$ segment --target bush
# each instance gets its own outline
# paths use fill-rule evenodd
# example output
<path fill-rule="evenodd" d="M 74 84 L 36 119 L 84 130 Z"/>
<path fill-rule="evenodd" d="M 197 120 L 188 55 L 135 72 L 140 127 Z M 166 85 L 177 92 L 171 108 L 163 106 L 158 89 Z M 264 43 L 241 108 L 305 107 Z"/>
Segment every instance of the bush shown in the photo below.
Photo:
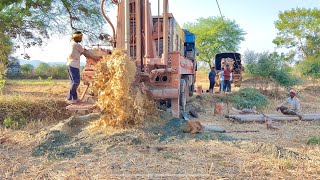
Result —
<path fill-rule="evenodd" d="M 310 76 L 315 78 L 319 78 L 320 76 L 320 56 L 316 57 L 317 56 L 312 56 L 307 58 L 298 64 L 298 68 L 301 73 L 306 76 Z"/>
<path fill-rule="evenodd" d="M 267 97 L 260 93 L 257 89 L 251 88 L 245 88 L 240 90 L 231 97 L 231 100 L 235 107 L 239 109 L 247 108 L 251 108 L 255 105 L 258 109 L 263 107 L 267 105 L 268 104 L 268 100 Z"/>
<path fill-rule="evenodd" d="M 320 144 L 320 137 L 312 137 L 308 139 L 307 144 L 313 145 L 318 144 Z"/>
<path fill-rule="evenodd" d="M 21 65 L 21 74 L 24 75 L 30 75 L 34 69 L 34 66 L 30 64 L 23 64 L 25 65 Z"/>
<path fill-rule="evenodd" d="M 291 74 L 292 68 L 287 64 L 289 64 L 289 60 L 283 55 L 285 54 L 279 54 L 275 52 L 273 53 L 263 52 L 265 53 L 256 53 L 252 51 L 246 51 L 244 55 L 244 60 L 246 64 L 246 72 L 251 75 L 258 77 L 261 77 L 267 79 L 273 79 L 279 83 L 279 85 L 289 88 L 300 83 L 299 79 Z"/>
<path fill-rule="evenodd" d="M 5 79 L 5 77 L 6 65 L 4 63 L 0 62 L 0 80 Z"/>
<path fill-rule="evenodd" d="M 40 120 L 65 119 L 71 115 L 64 109 L 66 105 L 64 101 L 59 101 L 55 99 L 48 99 L 40 101 L 37 99 L 29 98 L 21 96 L 0 96 L 0 124 L 3 124 L 4 126 L 16 129 L 23 127 L 26 124 L 32 121 Z"/>
<path fill-rule="evenodd" d="M 297 78 L 296 77 L 291 75 L 288 70 L 282 69 L 281 69 L 273 72 L 271 77 L 276 81 L 282 86 L 288 88 L 288 89 L 291 88 L 296 85 L 301 84 L 301 80 Z"/>
<path fill-rule="evenodd" d="M 26 124 L 26 120 L 23 118 L 18 119 L 14 119 L 10 117 L 6 117 L 8 118 L 5 118 L 3 123 L 6 128 L 18 129 L 22 127 Z"/>
<path fill-rule="evenodd" d="M 35 79 L 41 77 L 41 79 L 45 79 L 49 78 L 56 79 L 66 79 L 68 78 L 68 74 L 67 69 L 65 65 L 57 65 L 51 66 L 45 63 L 41 63 L 36 69 L 32 69 L 31 66 L 24 66 L 22 70 L 22 74 L 21 74 L 23 78 Z"/>
<path fill-rule="evenodd" d="M 0 95 L 5 85 L 5 80 L 3 79 L 1 80 L 0 78 Z"/>

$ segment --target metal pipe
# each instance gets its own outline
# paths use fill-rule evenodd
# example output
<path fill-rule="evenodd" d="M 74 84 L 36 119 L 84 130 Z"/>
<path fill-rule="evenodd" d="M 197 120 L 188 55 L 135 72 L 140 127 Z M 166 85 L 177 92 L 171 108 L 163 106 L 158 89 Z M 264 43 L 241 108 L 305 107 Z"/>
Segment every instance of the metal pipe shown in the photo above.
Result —
<path fill-rule="evenodd" d="M 168 19 L 168 0 L 163 0 L 163 57 L 162 57 L 164 61 L 164 64 L 167 65 L 168 63 L 168 24 L 169 26 Z"/>
<path fill-rule="evenodd" d="M 152 74 L 157 73 L 162 74 L 168 72 L 172 73 L 170 72 L 176 72 L 177 70 L 173 68 L 163 68 L 161 69 L 154 69 L 149 73 Z"/>
<path fill-rule="evenodd" d="M 130 55 L 130 22 L 131 16 L 130 18 L 129 4 L 130 6 L 129 0 L 124 0 L 125 17 L 124 19 L 125 21 L 125 32 L 124 30 L 125 34 L 124 36 L 125 48 L 126 52 L 129 57 Z"/>
<path fill-rule="evenodd" d="M 136 17 L 136 59 L 138 60 L 139 64 L 140 67 L 142 65 L 141 52 L 141 0 L 136 0 L 135 8 L 136 10 L 135 9 Z"/>
<path fill-rule="evenodd" d="M 157 57 L 160 57 L 160 0 L 158 0 L 158 39 L 157 40 L 158 44 L 157 42 L 158 46 L 157 53 Z"/>
<path fill-rule="evenodd" d="M 149 25 L 149 20 L 148 5 L 149 1 L 147 0 L 145 0 L 144 19 L 145 23 L 144 21 L 145 27 L 144 35 L 145 45 L 145 57 L 148 58 L 150 57 L 149 51 L 150 45 L 149 40 L 148 36 L 149 38 L 149 30 L 150 32 Z"/>
<path fill-rule="evenodd" d="M 149 90 L 149 91 L 153 98 L 167 99 L 171 99 L 176 98 L 179 96 L 179 89 L 175 89 L 173 88 L 171 89 L 155 89 Z"/>
<path fill-rule="evenodd" d="M 113 47 L 116 47 L 116 34 L 115 29 L 112 23 L 108 17 L 106 15 L 104 11 L 104 6 L 105 0 L 102 0 L 100 4 L 100 10 L 102 15 L 107 22 L 108 22 L 112 29 L 113 37 L 112 35 L 113 40 L 112 38 Z"/>

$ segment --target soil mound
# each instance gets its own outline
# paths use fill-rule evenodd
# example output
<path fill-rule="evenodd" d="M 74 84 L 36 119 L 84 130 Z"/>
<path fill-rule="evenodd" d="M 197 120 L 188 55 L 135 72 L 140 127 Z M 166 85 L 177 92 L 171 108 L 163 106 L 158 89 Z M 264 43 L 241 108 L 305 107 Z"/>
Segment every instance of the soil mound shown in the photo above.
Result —
<path fill-rule="evenodd" d="M 65 134 L 60 131 L 51 131 L 47 136 L 44 141 L 37 146 L 32 150 L 32 155 L 35 156 L 42 156 L 46 154 L 47 154 L 48 159 L 57 159 L 72 158 L 79 154 L 86 154 L 91 152 L 91 145 L 92 144 L 83 142 L 75 143 L 71 142 L 71 137 Z"/>

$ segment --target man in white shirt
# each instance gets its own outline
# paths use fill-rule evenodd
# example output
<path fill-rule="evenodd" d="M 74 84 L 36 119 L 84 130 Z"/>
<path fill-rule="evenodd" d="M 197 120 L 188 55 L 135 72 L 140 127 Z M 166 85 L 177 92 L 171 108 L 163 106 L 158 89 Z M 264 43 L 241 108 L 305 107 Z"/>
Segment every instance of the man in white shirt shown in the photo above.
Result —
<path fill-rule="evenodd" d="M 296 115 L 301 119 L 302 119 L 301 110 L 301 108 L 302 110 L 300 101 L 296 96 L 296 91 L 292 89 L 289 92 L 290 97 L 285 100 L 285 101 L 278 105 L 276 109 L 277 111 L 280 110 L 283 114 L 288 115 Z M 290 106 L 288 107 L 284 106 L 287 104 Z"/>
<path fill-rule="evenodd" d="M 78 102 L 77 89 L 80 83 L 80 57 L 83 53 L 86 57 L 92 58 L 96 60 L 99 60 L 100 58 L 93 55 L 87 50 L 82 47 L 79 43 L 82 42 L 82 37 L 83 35 L 79 30 L 72 35 L 73 42 L 74 41 L 71 46 L 71 52 L 68 57 L 67 60 L 67 68 L 69 76 L 69 78 L 71 82 L 71 86 L 67 99 L 68 103 L 76 103 Z"/>
<path fill-rule="evenodd" d="M 219 75 L 220 87 L 219 90 L 220 92 L 224 91 L 224 68 L 221 68 L 221 72 L 220 70 Z"/>

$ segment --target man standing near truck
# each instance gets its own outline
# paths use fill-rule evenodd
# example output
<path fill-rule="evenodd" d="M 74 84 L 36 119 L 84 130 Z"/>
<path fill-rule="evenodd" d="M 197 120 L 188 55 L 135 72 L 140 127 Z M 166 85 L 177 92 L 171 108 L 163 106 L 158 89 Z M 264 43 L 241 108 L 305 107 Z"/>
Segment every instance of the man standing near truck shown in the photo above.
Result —
<path fill-rule="evenodd" d="M 210 95 L 211 94 L 214 92 L 215 78 L 216 76 L 215 67 L 212 67 L 211 70 L 211 72 L 210 72 L 208 77 L 210 82 L 209 91 Z"/>
<path fill-rule="evenodd" d="M 224 71 L 224 91 L 227 92 L 231 92 L 231 81 L 230 83 L 231 77 L 231 73 L 233 72 L 231 72 L 229 64 L 226 64 L 226 67 Z"/>
<path fill-rule="evenodd" d="M 224 91 L 224 68 L 221 68 L 221 72 L 220 70 L 219 75 L 220 85 L 219 90 L 220 92 Z"/>

